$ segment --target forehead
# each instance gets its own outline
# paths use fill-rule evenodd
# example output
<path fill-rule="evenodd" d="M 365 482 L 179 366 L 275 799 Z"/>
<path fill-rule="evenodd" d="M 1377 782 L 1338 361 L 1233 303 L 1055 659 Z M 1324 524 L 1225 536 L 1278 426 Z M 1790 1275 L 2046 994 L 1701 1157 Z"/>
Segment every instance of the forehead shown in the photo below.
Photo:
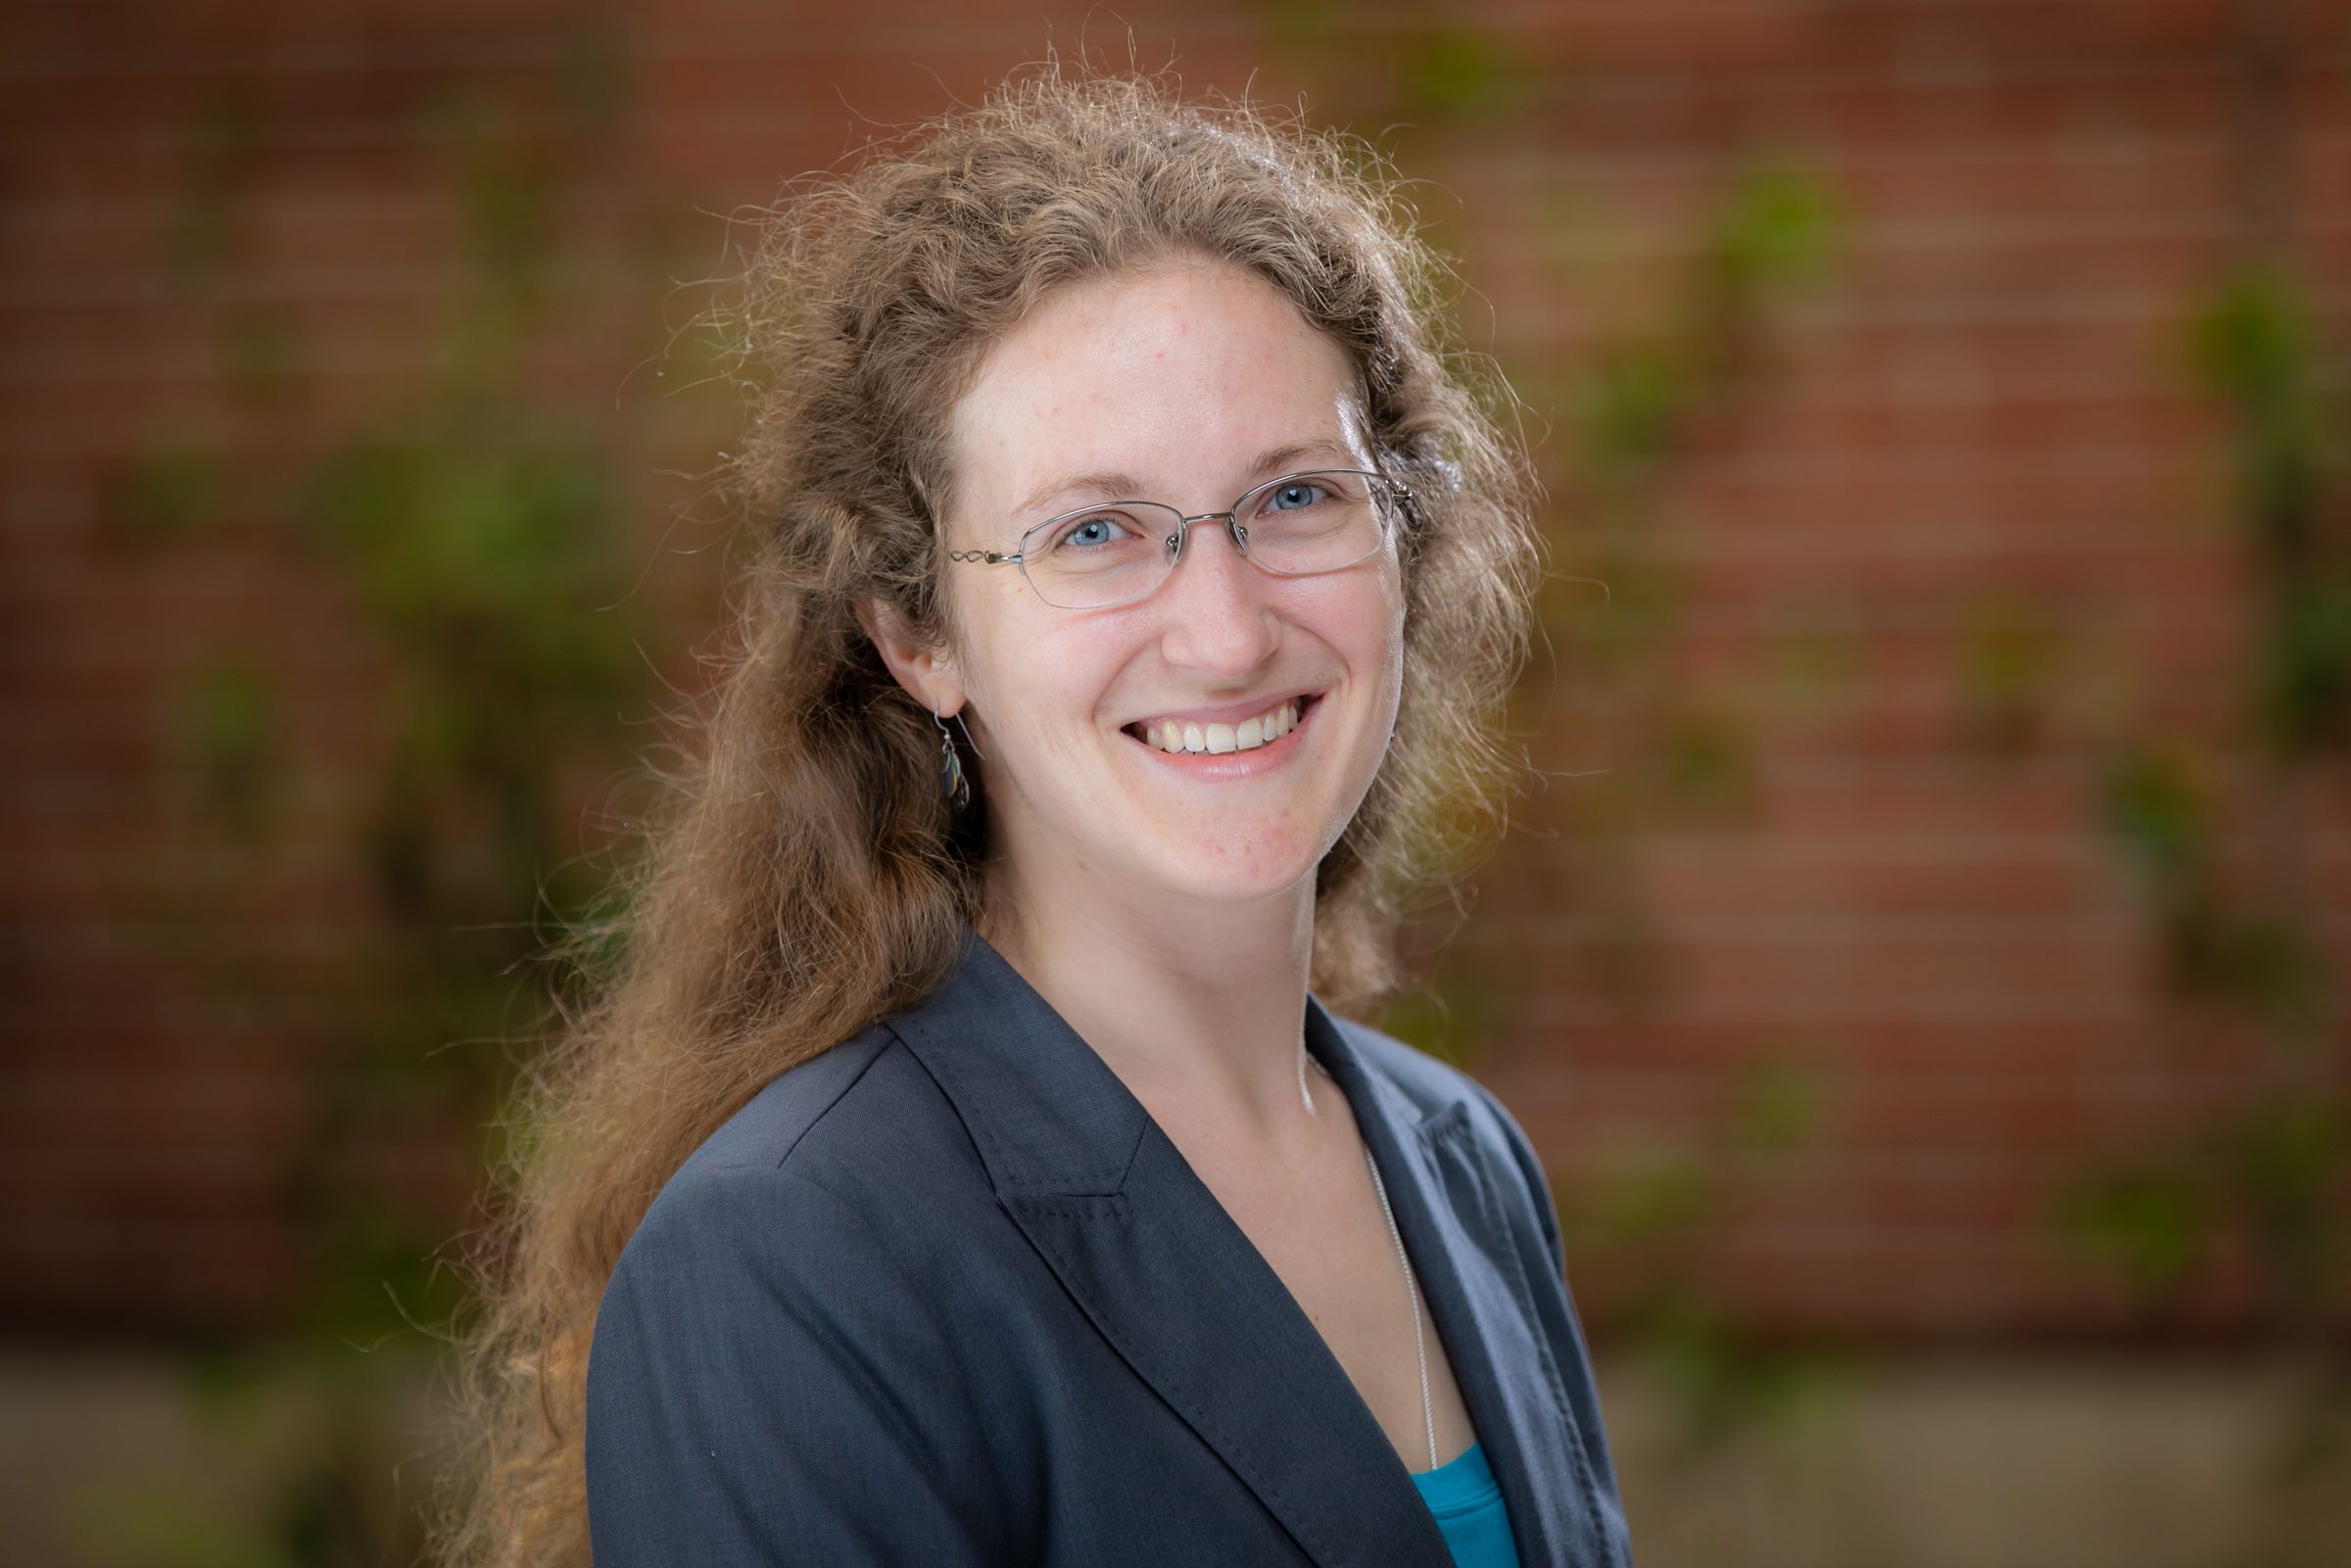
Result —
<path fill-rule="evenodd" d="M 1264 279 L 1228 263 L 1185 260 L 1089 281 L 1052 294 L 992 349 L 952 418 L 959 494 L 977 510 L 1000 512 L 1078 475 L 1114 473 L 1150 487 L 1226 486 L 1256 478 L 1249 470 L 1261 453 L 1283 449 L 1329 455 L 1312 460 L 1352 467 L 1366 464 L 1360 375 L 1350 356 Z"/>

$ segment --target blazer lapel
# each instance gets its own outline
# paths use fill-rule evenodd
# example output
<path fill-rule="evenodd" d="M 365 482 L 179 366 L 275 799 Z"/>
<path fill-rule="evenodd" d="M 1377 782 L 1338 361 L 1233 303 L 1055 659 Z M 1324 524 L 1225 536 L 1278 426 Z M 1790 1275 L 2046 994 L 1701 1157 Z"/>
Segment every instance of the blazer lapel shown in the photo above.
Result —
<path fill-rule="evenodd" d="M 890 1024 L 957 1106 L 1004 1208 L 1106 1342 L 1223 1459 L 1317 1564 L 1449 1568 L 1452 1557 L 1394 1449 L 1286 1288 L 1116 1075 L 993 950 L 974 937 L 957 974 L 931 1001 Z"/>
<path fill-rule="evenodd" d="M 1309 1001 L 1307 1042 L 1345 1091 L 1384 1178 L 1396 1219 L 1491 1468 L 1505 1496 L 1521 1565 L 1565 1564 L 1596 1568 L 1617 1560 L 1604 1522 L 1607 1514 L 1555 1357 L 1538 1331 L 1531 1290 L 1503 1215 L 1487 1152 L 1461 1101 L 1424 1115 L 1399 1088 L 1365 1067 L 1319 1004 Z M 1540 1369 L 1537 1375 L 1501 1375 L 1504 1366 Z"/>

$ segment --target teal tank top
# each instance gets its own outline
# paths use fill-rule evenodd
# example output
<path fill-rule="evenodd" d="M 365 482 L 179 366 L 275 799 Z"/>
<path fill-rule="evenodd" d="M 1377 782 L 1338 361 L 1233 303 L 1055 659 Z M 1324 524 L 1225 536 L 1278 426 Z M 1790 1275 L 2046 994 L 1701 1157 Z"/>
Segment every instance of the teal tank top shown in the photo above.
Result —
<path fill-rule="evenodd" d="M 1436 1469 L 1411 1476 L 1436 1522 L 1458 1568 L 1520 1568 L 1503 1497 L 1479 1443 L 1474 1443 L 1460 1457 Z"/>

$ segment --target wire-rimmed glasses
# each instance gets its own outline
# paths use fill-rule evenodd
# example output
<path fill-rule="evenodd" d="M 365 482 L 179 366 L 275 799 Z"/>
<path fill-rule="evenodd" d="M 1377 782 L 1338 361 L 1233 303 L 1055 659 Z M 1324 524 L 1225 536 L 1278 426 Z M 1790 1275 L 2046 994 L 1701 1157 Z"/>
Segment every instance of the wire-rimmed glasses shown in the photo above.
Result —
<path fill-rule="evenodd" d="M 1094 504 L 1056 515 L 1029 529 L 1012 554 L 980 549 L 949 552 L 950 561 L 1016 565 L 1044 603 L 1069 610 L 1107 609 L 1139 600 L 1159 589 L 1178 562 L 1193 523 L 1223 523 L 1238 555 L 1271 576 L 1303 577 L 1338 571 L 1369 559 L 1380 550 L 1411 496 L 1408 487 L 1379 475 L 1356 470 L 1321 470 L 1286 475 L 1249 490 L 1228 510 L 1189 516 L 1162 503 L 1125 500 Z"/>

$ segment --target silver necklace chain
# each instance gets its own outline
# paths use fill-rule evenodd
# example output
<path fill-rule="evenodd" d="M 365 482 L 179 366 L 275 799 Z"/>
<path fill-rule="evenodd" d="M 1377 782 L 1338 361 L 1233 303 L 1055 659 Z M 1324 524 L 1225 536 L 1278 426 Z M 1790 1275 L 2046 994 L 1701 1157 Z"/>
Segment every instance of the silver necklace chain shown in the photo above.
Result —
<path fill-rule="evenodd" d="M 1415 1336 L 1423 1420 L 1431 1470 L 1438 1468 L 1426 1353 L 1416 1282 L 1379 1169 L 1367 1142 L 1364 1149 L 1366 1160 L 1392 1242 L 1395 1247 L 1406 1284 Z M 1310 1053 L 1304 1053 L 1315 1069 L 1327 1080 L 1330 1076 L 1328 1069 Z"/>
<path fill-rule="evenodd" d="M 1366 1158 L 1405 1277 L 1414 1327 L 1424 1426 L 1432 1470 L 1438 1467 L 1425 1346 L 1415 1280 L 1377 1166 L 1367 1145 Z"/>

